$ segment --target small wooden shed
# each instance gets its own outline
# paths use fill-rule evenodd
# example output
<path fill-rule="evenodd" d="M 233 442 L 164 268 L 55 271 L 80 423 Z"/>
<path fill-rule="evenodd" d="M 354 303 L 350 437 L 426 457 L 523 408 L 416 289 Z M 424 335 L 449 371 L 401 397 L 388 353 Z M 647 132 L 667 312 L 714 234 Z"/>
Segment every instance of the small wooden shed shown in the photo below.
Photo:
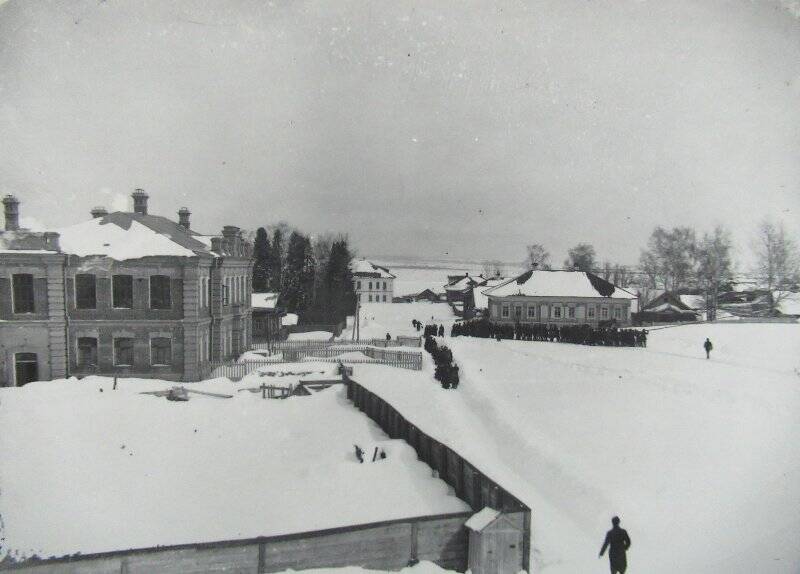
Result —
<path fill-rule="evenodd" d="M 472 516 L 465 524 L 469 531 L 469 559 L 468 566 L 472 574 L 501 574 L 516 573 L 523 569 L 523 554 L 524 550 L 523 533 L 517 524 L 502 512 L 486 506 L 479 512 Z"/>

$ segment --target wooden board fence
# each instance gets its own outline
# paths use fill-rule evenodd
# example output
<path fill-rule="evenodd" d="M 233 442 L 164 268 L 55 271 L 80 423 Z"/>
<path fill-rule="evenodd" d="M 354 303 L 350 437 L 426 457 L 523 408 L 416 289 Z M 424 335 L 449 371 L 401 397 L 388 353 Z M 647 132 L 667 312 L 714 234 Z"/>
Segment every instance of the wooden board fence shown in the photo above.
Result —
<path fill-rule="evenodd" d="M 390 404 L 382 398 L 359 384 L 346 375 L 348 398 L 361 410 L 376 422 L 389 437 L 403 439 L 416 450 L 418 457 L 438 472 L 439 476 L 453 488 L 457 496 L 469 503 L 474 510 L 479 511 L 487 505 L 509 516 L 521 529 L 523 536 L 522 569 L 529 571 L 530 565 L 529 561 L 531 537 L 531 511 L 528 507 L 471 463 L 455 451 L 428 435 L 406 419 Z"/>
<path fill-rule="evenodd" d="M 428 560 L 444 568 L 462 572 L 466 570 L 468 554 L 468 537 L 464 524 L 472 512 L 416 517 L 279 536 L 146 548 L 13 563 L 7 561 L 0 565 L 0 571 L 22 572 L 28 574 L 148 574 L 156 572 L 163 574 L 203 574 L 216 573 L 265 574 L 292 569 L 297 570 L 346 566 L 360 566 L 371 569 L 398 570 L 417 560 Z"/>

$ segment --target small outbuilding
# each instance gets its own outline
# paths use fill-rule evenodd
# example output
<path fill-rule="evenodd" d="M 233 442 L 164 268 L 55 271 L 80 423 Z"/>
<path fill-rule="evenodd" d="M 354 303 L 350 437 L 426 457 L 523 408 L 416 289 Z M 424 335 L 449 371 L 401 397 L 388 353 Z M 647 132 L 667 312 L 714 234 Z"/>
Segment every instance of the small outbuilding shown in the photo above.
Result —
<path fill-rule="evenodd" d="M 524 550 L 523 537 L 523 532 L 511 518 L 500 511 L 485 506 L 481 511 L 472 516 L 465 524 L 469 532 L 469 568 L 472 574 L 502 574 L 519 572 L 524 564 L 523 555 Z"/>

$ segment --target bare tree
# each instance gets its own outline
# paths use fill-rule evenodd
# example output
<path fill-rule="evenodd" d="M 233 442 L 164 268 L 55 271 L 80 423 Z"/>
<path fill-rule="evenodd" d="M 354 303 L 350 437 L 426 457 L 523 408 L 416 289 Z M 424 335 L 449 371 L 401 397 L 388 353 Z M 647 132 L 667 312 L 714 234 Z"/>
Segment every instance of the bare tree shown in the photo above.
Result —
<path fill-rule="evenodd" d="M 630 273 L 628 269 L 625 265 L 620 264 L 616 264 L 613 268 L 612 275 L 613 279 L 612 283 L 622 288 L 628 287 L 630 280 Z"/>
<path fill-rule="evenodd" d="M 550 253 L 540 244 L 532 244 L 527 246 L 527 258 L 524 264 L 530 269 L 541 269 L 548 270 L 551 268 L 550 263 Z"/>
<path fill-rule="evenodd" d="M 565 269 L 590 272 L 596 267 L 596 252 L 592 245 L 585 243 L 580 243 L 568 250 L 568 257 L 564 262 Z"/>
<path fill-rule="evenodd" d="M 484 260 L 482 263 L 482 273 L 485 278 L 499 277 L 504 275 L 505 271 L 505 265 L 501 261 L 497 260 Z"/>
<path fill-rule="evenodd" d="M 795 288 L 800 280 L 800 256 L 797 245 L 786 233 L 782 223 L 776 224 L 769 220 L 764 220 L 759 226 L 754 246 L 756 261 L 754 274 L 759 284 L 769 292 L 770 315 L 774 315 L 779 308 L 782 301 L 787 297 L 789 289 Z"/>
<path fill-rule="evenodd" d="M 659 226 L 652 233 L 648 243 L 648 249 L 643 251 L 640 258 L 640 265 L 644 273 L 653 278 L 654 287 L 658 287 L 659 282 L 665 290 L 676 290 L 690 285 L 694 278 L 694 272 L 696 265 L 696 241 L 694 228 L 686 227 L 676 227 L 669 231 Z"/>
<path fill-rule="evenodd" d="M 733 263 L 732 256 L 733 248 L 730 234 L 724 227 L 717 225 L 712 233 L 705 233 L 697 247 L 697 281 L 705 295 L 708 320 L 715 320 L 720 286 L 731 281 L 733 274 Z"/>
<path fill-rule="evenodd" d="M 602 278 L 613 283 L 613 264 L 609 261 L 605 261 L 602 268 L 601 273 Z"/>

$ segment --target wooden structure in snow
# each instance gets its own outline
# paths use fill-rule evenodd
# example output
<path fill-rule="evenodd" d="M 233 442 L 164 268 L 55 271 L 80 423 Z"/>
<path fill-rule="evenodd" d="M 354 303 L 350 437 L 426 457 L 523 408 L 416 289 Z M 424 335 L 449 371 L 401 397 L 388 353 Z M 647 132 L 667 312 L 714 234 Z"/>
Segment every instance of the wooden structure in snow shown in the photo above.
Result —
<path fill-rule="evenodd" d="M 518 571 L 519 565 L 522 561 L 523 541 L 523 533 L 513 521 L 506 515 L 489 507 L 485 508 L 470 518 L 465 525 L 469 532 L 469 557 L 468 561 L 472 574 L 503 574 Z"/>
<path fill-rule="evenodd" d="M 348 398 L 361 410 L 376 422 L 393 439 L 403 439 L 416 450 L 418 458 L 438 472 L 439 477 L 453 488 L 457 496 L 468 503 L 478 514 L 471 518 L 473 526 L 480 526 L 486 515 L 481 513 L 486 507 L 498 513 L 497 517 L 483 526 L 489 529 L 484 537 L 474 539 L 478 546 L 474 555 L 468 541 L 470 563 L 458 566 L 456 570 L 463 571 L 468 567 L 475 574 L 481 573 L 530 571 L 531 509 L 470 462 L 443 443 L 433 438 L 411 423 L 391 405 L 381 397 L 365 388 L 349 377 L 345 376 L 348 387 Z M 503 554 L 502 570 L 493 569 L 494 554 Z M 498 544 L 508 544 L 501 553 Z M 468 529 L 465 521 L 464 530 Z"/>

